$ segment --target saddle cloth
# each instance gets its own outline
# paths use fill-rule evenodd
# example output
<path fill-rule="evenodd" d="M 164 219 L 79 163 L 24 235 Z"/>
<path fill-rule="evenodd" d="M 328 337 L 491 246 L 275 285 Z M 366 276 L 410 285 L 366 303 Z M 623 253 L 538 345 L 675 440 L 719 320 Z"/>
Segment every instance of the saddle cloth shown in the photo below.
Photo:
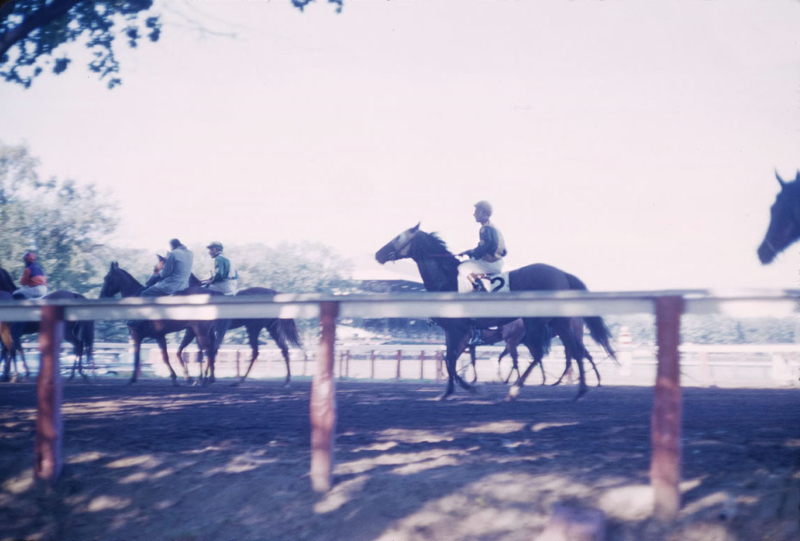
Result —
<path fill-rule="evenodd" d="M 485 290 L 490 293 L 501 292 L 506 292 L 510 291 L 509 280 L 509 273 L 505 272 L 498 274 L 481 274 L 476 276 L 481 282 Z"/>

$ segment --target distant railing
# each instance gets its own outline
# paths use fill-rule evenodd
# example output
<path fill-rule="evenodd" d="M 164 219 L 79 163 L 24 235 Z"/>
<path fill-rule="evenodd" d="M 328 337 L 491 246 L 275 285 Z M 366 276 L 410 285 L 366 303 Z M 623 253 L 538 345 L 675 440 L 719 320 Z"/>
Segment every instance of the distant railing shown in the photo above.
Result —
<path fill-rule="evenodd" d="M 41 368 L 37 384 L 39 401 L 35 455 L 36 478 L 52 483 L 57 480 L 61 467 L 61 437 L 59 355 L 64 321 L 138 319 L 210 320 L 228 318 L 320 318 L 321 338 L 311 396 L 311 479 L 314 490 L 325 491 L 331 487 L 336 406 L 334 387 L 336 317 L 392 318 L 549 317 L 563 317 L 642 313 L 655 314 L 658 357 L 651 431 L 652 454 L 650 475 L 653 488 L 656 517 L 674 520 L 680 507 L 681 420 L 682 411 L 679 355 L 681 314 L 723 314 L 748 317 L 789 315 L 798 313 L 800 291 L 751 291 L 724 293 L 703 290 L 646 292 L 594 293 L 574 291 L 509 293 L 462 295 L 451 293 L 420 293 L 326 297 L 310 295 L 277 295 L 273 297 L 224 298 L 204 296 L 86 300 L 0 302 L 0 321 L 40 321 Z"/>

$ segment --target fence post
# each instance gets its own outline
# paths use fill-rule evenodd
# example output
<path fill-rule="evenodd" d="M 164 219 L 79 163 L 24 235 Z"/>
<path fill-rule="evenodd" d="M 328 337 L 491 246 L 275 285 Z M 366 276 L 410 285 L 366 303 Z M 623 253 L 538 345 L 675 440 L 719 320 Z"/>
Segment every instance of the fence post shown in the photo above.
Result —
<path fill-rule="evenodd" d="M 424 380 L 424 369 L 425 353 L 423 349 L 420 354 L 419 361 L 420 359 L 420 380 Z"/>
<path fill-rule="evenodd" d="M 401 376 L 401 368 L 402 354 L 402 350 L 397 350 L 397 355 L 396 380 L 399 381 Z"/>
<path fill-rule="evenodd" d="M 63 324 L 64 310 L 62 306 L 42 306 L 39 335 L 40 367 L 37 382 L 37 408 L 35 450 L 35 478 L 39 481 L 52 485 L 58 480 L 62 466 L 62 447 L 63 425 L 61 414 L 61 406 L 63 393 L 59 362 L 59 356 L 63 334 Z"/>
<path fill-rule="evenodd" d="M 350 366 L 351 354 L 350 350 L 347 350 L 346 354 L 345 367 L 345 377 L 349 379 L 350 375 L 349 368 Z"/>
<path fill-rule="evenodd" d="M 236 353 L 236 376 L 238 380 L 240 377 L 240 355 L 241 351 L 237 348 Z"/>
<path fill-rule="evenodd" d="M 632 339 L 631 334 L 627 326 L 623 326 L 620 330 L 618 338 L 620 367 L 619 374 L 625 376 L 630 376 L 632 372 L 632 359 L 633 355 L 632 346 Z"/>
<path fill-rule="evenodd" d="M 335 357 L 334 343 L 336 322 L 339 306 L 336 301 L 322 301 L 320 305 L 321 338 L 317 366 L 312 382 L 310 409 L 312 457 L 310 473 L 313 491 L 326 492 L 332 487 L 332 473 L 334 462 L 334 447 L 336 416 L 335 382 L 333 372 Z"/>
<path fill-rule="evenodd" d="M 376 351 L 372 350 L 370 355 L 371 365 L 371 377 L 370 379 L 374 380 L 375 378 L 375 352 Z"/>
<path fill-rule="evenodd" d="M 681 316 L 683 308 L 683 299 L 679 296 L 656 297 L 655 303 L 658 352 L 657 376 L 651 426 L 651 435 L 652 449 L 650 475 L 654 498 L 654 514 L 660 520 L 675 520 L 680 508 L 680 495 L 679 484 L 681 476 L 681 431 L 682 403 L 680 383 L 680 360 L 679 353 Z"/>

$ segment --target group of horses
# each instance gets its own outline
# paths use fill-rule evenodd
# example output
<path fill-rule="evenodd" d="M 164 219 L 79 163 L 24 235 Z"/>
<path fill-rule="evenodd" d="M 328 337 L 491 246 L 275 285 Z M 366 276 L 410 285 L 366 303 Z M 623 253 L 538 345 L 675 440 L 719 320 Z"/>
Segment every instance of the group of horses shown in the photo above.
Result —
<path fill-rule="evenodd" d="M 471 385 L 458 374 L 455 363 L 465 350 L 470 349 L 474 373 L 475 349 L 470 343 L 474 332 L 480 332 L 484 343 L 506 342 L 506 352 L 511 354 L 514 366 L 506 381 L 516 372 L 518 376 L 508 395 L 514 398 L 535 366 L 540 365 L 544 381 L 543 357 L 548 353 L 553 336 L 559 337 L 564 347 L 566 366 L 561 378 L 567 373 L 573 360 L 577 362 L 579 373 L 578 399 L 587 391 L 583 360 L 591 362 L 599 382 L 599 372 L 583 341 L 584 326 L 612 360 L 616 357 L 610 343 L 610 333 L 601 316 L 582 318 L 566 317 L 488 318 L 435 318 L 434 322 L 444 330 L 446 346 L 445 363 L 449 379 L 441 400 L 454 394 L 456 384 L 473 393 L 476 374 Z M 242 381 L 248 376 L 259 353 L 258 338 L 261 329 L 266 329 L 281 350 L 287 367 L 286 384 L 291 380 L 288 345 L 300 346 L 296 323 L 290 319 L 263 318 L 207 321 L 153 321 L 131 322 L 129 328 L 134 350 L 134 367 L 131 384 L 140 376 L 140 345 L 145 338 L 153 338 L 158 344 L 174 385 L 178 379 L 167 354 L 166 334 L 186 331 L 177 353 L 187 382 L 191 382 L 183 352 L 195 338 L 208 359 L 205 376 L 201 368 L 200 377 L 204 382 L 213 382 L 216 355 L 227 331 L 238 326 L 246 329 L 253 355 Z M 434 292 L 457 291 L 458 260 L 435 233 L 423 232 L 418 224 L 401 233 L 376 252 L 375 257 L 380 264 L 401 259 L 411 259 L 416 263 L 426 290 Z M 793 181 L 785 181 L 775 172 L 781 189 L 772 207 L 768 229 L 757 251 L 760 261 L 766 265 L 800 237 L 800 170 Z M 575 276 L 549 265 L 538 263 L 519 268 L 509 273 L 510 291 L 587 291 L 583 282 Z M 82 363 L 83 356 L 91 357 L 94 337 L 94 324 L 91 320 L 65 323 L 64 338 L 73 345 L 76 358 L 70 377 L 74 377 L 76 369 L 85 379 Z M 16 364 L 16 355 L 21 353 L 20 336 L 38 331 L 38 322 L 0 323 L 0 340 L 2 344 L 4 365 L 3 379 L 8 380 L 10 359 Z M 138 296 L 145 287 L 116 263 L 112 263 L 104 279 L 100 298 Z M 0 301 L 10 301 L 16 286 L 8 273 L 0 267 Z M 523 373 L 519 373 L 517 347 L 524 343 L 534 359 Z M 177 295 L 220 295 L 201 286 L 193 274 L 190 287 Z M 277 292 L 267 288 L 253 287 L 239 291 L 236 296 L 272 296 Z M 46 300 L 86 298 L 78 293 L 61 290 L 45 295 Z M 27 376 L 27 365 L 21 356 Z"/>
<path fill-rule="evenodd" d="M 166 336 L 171 333 L 185 331 L 177 356 L 183 370 L 185 380 L 191 383 L 184 349 L 196 339 L 207 360 L 205 374 L 201 367 L 199 380 L 203 383 L 213 383 L 215 379 L 215 362 L 217 353 L 228 330 L 244 326 L 247 333 L 252 355 L 246 372 L 238 381 L 245 381 L 259 355 L 258 337 L 261 329 L 266 329 L 281 350 L 287 369 L 285 385 L 291 381 L 288 345 L 300 346 L 299 334 L 294 320 L 274 318 L 252 318 L 208 321 L 179 321 L 175 320 L 128 322 L 134 355 L 134 366 L 130 383 L 136 382 L 141 374 L 140 350 L 142 341 L 147 338 L 154 339 L 158 344 L 164 362 L 168 367 L 173 384 L 177 384 L 177 376 L 170 363 L 167 349 Z M 21 345 L 21 336 L 39 331 L 39 322 L 0 323 L 0 336 L 2 340 L 3 380 L 8 382 L 11 362 L 17 374 L 17 356 L 21 358 L 27 378 L 29 372 Z M 76 369 L 84 379 L 88 379 L 83 370 L 84 355 L 91 361 L 94 339 L 94 321 L 67 321 L 64 326 L 64 339 L 73 345 L 75 360 L 70 378 L 74 377 Z M 138 296 L 145 287 L 115 262 L 111 264 L 101 287 L 100 298 Z M 0 267 L 0 300 L 7 301 L 13 300 L 12 292 L 17 288 L 8 272 Z M 201 286 L 199 280 L 192 274 L 190 278 L 190 286 L 176 295 L 221 295 Z M 277 293 L 269 288 L 254 287 L 238 291 L 237 296 L 272 296 Z M 43 298 L 49 300 L 86 298 L 78 293 L 60 290 L 48 294 Z"/>

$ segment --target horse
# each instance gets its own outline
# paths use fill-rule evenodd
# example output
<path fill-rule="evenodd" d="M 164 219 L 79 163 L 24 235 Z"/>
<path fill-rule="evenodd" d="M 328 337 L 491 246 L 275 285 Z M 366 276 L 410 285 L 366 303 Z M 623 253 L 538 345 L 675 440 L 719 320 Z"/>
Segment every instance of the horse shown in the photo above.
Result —
<path fill-rule="evenodd" d="M 69 380 L 74 379 L 76 372 L 86 381 L 90 378 L 83 372 L 83 359 L 85 354 L 89 365 L 93 365 L 93 350 L 95 327 L 94 321 L 65 321 L 63 329 L 63 339 L 72 345 L 75 358 Z M 22 347 L 21 336 L 39 332 L 39 322 L 19 322 L 10 324 L 11 347 L 7 347 L 4 340 L 3 346 L 7 348 L 10 355 L 14 360 L 16 371 L 16 354 L 19 353 L 26 371 L 26 377 L 28 377 L 28 370 Z M 43 300 L 81 299 L 86 299 L 85 295 L 65 290 L 57 290 L 42 297 Z M 8 371 L 8 354 L 3 379 L 7 381 Z"/>
<path fill-rule="evenodd" d="M 230 319 L 228 325 L 218 327 L 215 342 L 217 348 L 221 345 L 227 330 L 245 326 L 252 356 L 245 374 L 239 378 L 238 384 L 244 382 L 249 374 L 259 354 L 258 338 L 261 330 L 265 328 L 280 349 L 286 365 L 287 374 L 283 386 L 289 386 L 291 378 L 288 344 L 301 347 L 297 326 L 293 319 L 265 318 L 253 318 L 249 319 Z M 235 297 L 262 296 L 274 296 L 277 292 L 271 289 L 260 287 L 252 287 L 238 291 Z M 192 329 L 187 329 L 178 350 L 178 356 L 182 359 L 183 350 L 196 338 Z M 191 274 L 190 284 L 201 283 Z"/>
<path fill-rule="evenodd" d="M 380 264 L 410 257 L 417 265 L 426 290 L 435 292 L 457 291 L 458 260 L 447 248 L 444 242 L 435 234 L 421 231 L 418 224 L 394 238 L 376 252 L 375 257 Z M 552 334 L 559 336 L 563 344 L 568 361 L 574 358 L 578 363 L 581 378 L 576 400 L 587 392 L 583 362 L 587 352 L 573 332 L 570 317 L 553 317 L 549 318 L 523 318 L 525 334 L 524 342 L 534 360 L 510 390 L 508 399 L 515 398 L 535 365 L 540 363 L 548 348 Z M 439 398 L 444 400 L 454 393 L 456 383 L 466 390 L 474 392 L 474 387 L 462 379 L 456 372 L 456 361 L 465 348 L 472 334 L 472 322 L 479 328 L 506 324 L 517 318 L 487 319 L 475 319 L 434 318 L 434 321 L 444 329 L 447 349 L 445 360 L 448 372 L 448 381 L 445 391 Z M 576 277 L 548 264 L 536 263 L 509 272 L 509 286 L 512 291 L 586 290 L 586 286 Z M 613 359 L 614 353 L 609 343 L 610 333 L 600 316 L 584 318 L 591 335 Z"/>
<path fill-rule="evenodd" d="M 166 344 L 166 335 L 172 333 L 191 328 L 198 338 L 201 349 L 205 350 L 209 360 L 210 377 L 203 383 L 211 383 L 215 382 L 214 369 L 216 354 L 216 346 L 214 342 L 214 328 L 221 323 L 217 321 L 190 321 L 158 320 L 156 321 L 144 321 L 141 325 L 128 323 L 129 331 L 133 343 L 134 355 L 134 369 L 129 385 L 137 382 L 141 370 L 140 351 L 142 341 L 146 338 L 153 338 L 157 343 L 161 351 L 163 360 L 169 370 L 172 384 L 177 386 L 177 376 L 170 364 Z M 105 276 L 99 298 L 111 298 L 119 294 L 124 298 L 138 296 L 145 287 L 115 262 L 112 262 L 108 272 Z M 191 287 L 175 294 L 177 295 L 190 295 L 194 294 L 217 295 L 221 294 L 202 288 Z M 186 365 L 179 356 L 184 373 L 184 378 L 187 383 L 191 382 Z"/>
<path fill-rule="evenodd" d="M 786 248 L 800 238 L 800 170 L 795 179 L 789 182 L 783 180 L 776 170 L 775 175 L 780 185 L 781 189 L 770 209 L 770 222 L 764 238 L 757 250 L 757 255 L 762 264 L 769 264 Z"/>
<path fill-rule="evenodd" d="M 3 381 L 9 381 L 10 361 L 13 360 L 14 370 L 17 374 L 17 354 L 18 352 L 26 373 L 26 380 L 30 374 L 21 345 L 21 335 L 39 332 L 38 322 L 19 322 L 21 323 L 8 324 L 0 323 L 0 336 L 2 344 L 2 358 L 4 362 L 4 368 Z M 74 321 L 65 322 L 64 331 L 64 339 L 73 345 L 74 360 L 70 380 L 74 378 L 77 370 L 83 379 L 88 381 L 88 377 L 83 371 L 83 356 L 85 352 L 90 365 L 92 364 L 94 335 L 94 321 L 72 322 Z M 0 268 L 0 292 L 10 294 L 18 289 L 9 273 L 4 269 Z M 82 295 L 63 290 L 59 290 L 46 295 L 45 299 L 59 299 L 86 298 Z"/>
<path fill-rule="evenodd" d="M 503 341 L 507 344 L 498 357 L 498 378 L 507 385 L 515 371 L 518 381 L 521 375 L 518 365 L 518 346 L 523 343 L 525 332 L 524 322 L 520 319 L 516 319 L 510 323 L 495 328 L 479 330 L 483 345 L 491 345 Z M 583 319 L 579 317 L 572 317 L 570 322 L 574 334 L 581 345 L 583 345 L 584 323 Z M 510 355 L 512 359 L 512 369 L 504 380 L 500 370 L 502 360 L 506 355 Z M 468 345 L 473 371 L 473 384 L 477 381 L 475 345 Z M 596 386 L 601 386 L 601 380 L 599 372 L 590 354 L 584 349 L 585 356 L 592 366 L 598 381 Z M 565 369 L 561 376 L 552 386 L 558 386 L 571 368 L 571 361 L 568 356 Z M 543 362 L 539 363 L 542 375 L 542 385 L 546 385 L 546 377 L 543 366 Z"/>

